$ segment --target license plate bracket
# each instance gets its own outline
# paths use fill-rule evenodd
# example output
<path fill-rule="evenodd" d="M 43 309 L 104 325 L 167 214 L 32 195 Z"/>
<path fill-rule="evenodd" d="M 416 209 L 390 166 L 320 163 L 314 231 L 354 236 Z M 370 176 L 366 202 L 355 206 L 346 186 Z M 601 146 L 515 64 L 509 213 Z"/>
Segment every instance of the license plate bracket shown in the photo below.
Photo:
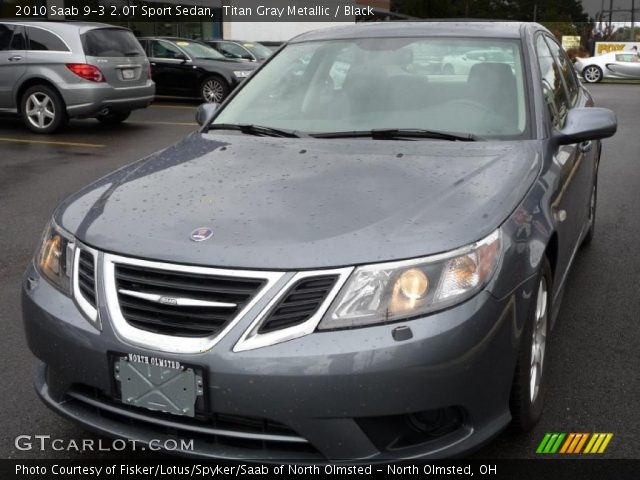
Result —
<path fill-rule="evenodd" d="M 201 405 L 204 395 L 204 380 L 202 371 L 196 367 L 187 366 L 178 362 L 155 357 L 131 354 L 116 355 L 113 365 L 114 376 L 120 395 L 120 400 L 124 404 L 181 416 L 196 417 L 197 405 Z"/>

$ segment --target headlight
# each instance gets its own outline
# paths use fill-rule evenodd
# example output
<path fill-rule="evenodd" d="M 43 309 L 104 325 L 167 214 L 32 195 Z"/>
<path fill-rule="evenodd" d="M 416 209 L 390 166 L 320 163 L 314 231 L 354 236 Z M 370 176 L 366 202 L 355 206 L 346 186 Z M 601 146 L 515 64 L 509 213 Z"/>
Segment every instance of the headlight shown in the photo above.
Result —
<path fill-rule="evenodd" d="M 238 78 L 245 78 L 249 76 L 251 72 L 252 71 L 233 71 L 234 75 Z"/>
<path fill-rule="evenodd" d="M 68 234 L 60 229 L 52 222 L 46 229 L 43 237 L 42 242 L 36 257 L 36 262 L 41 274 L 55 286 L 69 296 L 71 292 L 71 277 L 73 253 L 72 242 L 72 237 Z"/>
<path fill-rule="evenodd" d="M 501 240 L 500 231 L 496 230 L 489 236 L 471 245 L 452 252 L 420 259 L 360 267 L 356 269 L 318 326 L 320 330 L 351 327 L 383 323 L 419 316 L 457 304 L 469 298 L 481 290 L 490 278 L 497 265 L 501 250 Z"/>

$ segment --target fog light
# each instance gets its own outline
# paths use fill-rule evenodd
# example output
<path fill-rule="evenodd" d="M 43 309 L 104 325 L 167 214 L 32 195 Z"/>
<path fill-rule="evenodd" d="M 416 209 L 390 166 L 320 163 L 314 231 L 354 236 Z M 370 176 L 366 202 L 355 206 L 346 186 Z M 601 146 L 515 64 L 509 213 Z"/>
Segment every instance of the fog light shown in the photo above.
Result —
<path fill-rule="evenodd" d="M 463 424 L 463 415 L 461 409 L 454 407 L 443 408 L 415 413 L 407 416 L 407 421 L 410 427 L 416 431 L 431 437 L 439 437 L 457 430 Z"/>

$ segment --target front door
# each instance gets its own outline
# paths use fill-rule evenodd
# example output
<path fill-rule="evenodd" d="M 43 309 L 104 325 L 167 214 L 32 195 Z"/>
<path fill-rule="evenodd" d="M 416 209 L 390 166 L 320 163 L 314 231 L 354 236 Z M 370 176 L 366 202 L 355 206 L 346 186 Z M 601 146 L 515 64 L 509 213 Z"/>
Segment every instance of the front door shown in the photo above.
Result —
<path fill-rule="evenodd" d="M 14 110 L 17 108 L 15 95 L 15 86 L 26 72 L 27 67 L 26 50 L 26 41 L 24 27 L 17 25 L 0 23 L 0 110 Z"/>
<path fill-rule="evenodd" d="M 195 84 L 197 77 L 197 72 L 192 62 L 178 47 L 171 43 L 163 40 L 151 40 L 149 46 L 149 59 L 151 63 L 152 76 L 159 94 L 172 95 L 192 96 L 195 88 Z"/>

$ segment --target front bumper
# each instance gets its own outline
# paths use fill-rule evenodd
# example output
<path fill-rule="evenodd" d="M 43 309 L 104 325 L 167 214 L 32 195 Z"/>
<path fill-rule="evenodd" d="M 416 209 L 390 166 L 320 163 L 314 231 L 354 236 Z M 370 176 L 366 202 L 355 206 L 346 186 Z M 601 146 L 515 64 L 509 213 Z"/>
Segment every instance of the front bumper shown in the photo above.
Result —
<path fill-rule="evenodd" d="M 316 333 L 280 344 L 242 352 L 231 350 L 253 318 L 244 319 L 210 351 L 201 354 L 179 355 L 157 352 L 127 344 L 115 335 L 104 308 L 99 307 L 103 328 L 101 333 L 88 323 L 73 301 L 56 290 L 31 266 L 26 275 L 22 297 L 25 328 L 30 349 L 44 363 L 36 376 L 36 388 L 43 401 L 55 411 L 105 435 L 144 441 L 178 437 L 195 439 L 194 450 L 183 453 L 202 457 L 284 461 L 351 460 L 382 461 L 403 458 L 439 458 L 459 455 L 486 442 L 510 422 L 509 395 L 523 320 L 529 307 L 526 299 L 533 286 L 529 281 L 504 300 L 497 300 L 485 291 L 457 307 L 410 322 L 342 331 Z M 206 403 L 217 419 L 193 420 L 120 405 L 112 399 L 116 391 L 109 356 L 111 352 L 135 353 L 200 365 L 208 372 Z M 442 411 L 459 412 L 457 427 L 440 436 L 415 434 L 399 447 L 389 440 L 404 434 L 411 414 Z M 410 326 L 412 338 L 395 340 L 392 332 L 400 325 Z M 259 419 L 260 428 L 248 428 L 245 419 Z M 219 418 L 236 419 L 220 423 Z"/>
<path fill-rule="evenodd" d="M 143 86 L 116 88 L 106 83 L 78 83 L 57 85 L 67 106 L 67 112 L 70 117 L 79 118 L 94 116 L 107 109 L 111 111 L 128 111 L 145 108 L 152 103 L 155 97 L 155 83 L 150 80 Z"/>

